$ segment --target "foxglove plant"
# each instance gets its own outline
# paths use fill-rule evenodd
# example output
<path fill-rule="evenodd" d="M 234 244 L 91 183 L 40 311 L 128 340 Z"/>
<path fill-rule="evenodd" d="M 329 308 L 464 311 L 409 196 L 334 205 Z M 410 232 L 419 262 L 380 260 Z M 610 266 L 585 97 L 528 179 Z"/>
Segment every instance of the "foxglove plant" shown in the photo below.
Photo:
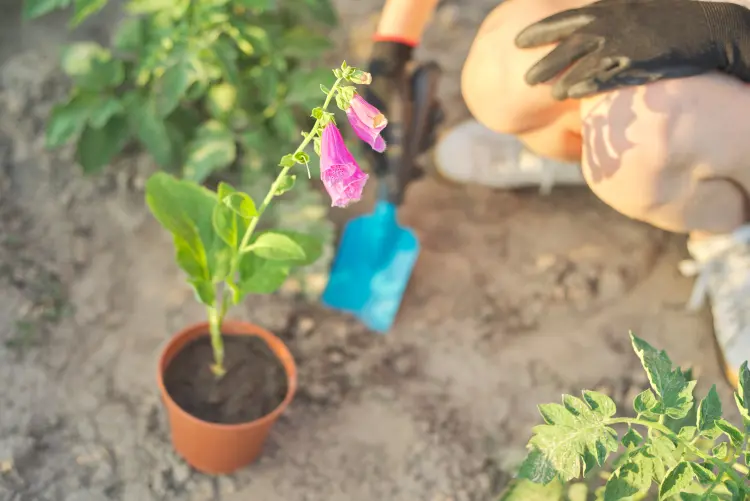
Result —
<path fill-rule="evenodd" d="M 341 110 L 345 111 L 356 133 L 376 150 L 382 152 L 386 147 L 379 134 L 388 122 L 379 111 L 364 101 L 349 83 L 366 84 L 371 81 L 370 75 L 345 63 L 333 71 L 336 80 L 330 89 L 320 85 L 326 97 L 322 106 L 312 110 L 312 117 L 316 120 L 311 130 L 302 134 L 303 140 L 294 152 L 283 156 L 279 162 L 280 172 L 258 207 L 249 195 L 221 182 L 215 193 L 191 181 L 178 179 L 162 172 L 153 175 L 146 184 L 146 201 L 153 215 L 173 236 L 177 263 L 186 274 L 199 302 L 206 305 L 214 357 L 213 372 L 219 378 L 225 373 L 222 323 L 229 308 L 239 303 L 249 294 L 270 294 L 281 286 L 293 267 L 309 265 L 321 255 L 321 244 L 310 236 L 284 230 L 270 230 L 256 232 L 259 220 L 274 198 L 293 188 L 296 176 L 290 172 L 297 165 L 308 165 L 311 157 L 304 151 L 311 142 L 320 158 L 321 179 L 334 207 L 345 207 L 360 200 L 368 175 L 363 172 L 345 145 L 333 114 L 327 110 L 333 98 Z"/>

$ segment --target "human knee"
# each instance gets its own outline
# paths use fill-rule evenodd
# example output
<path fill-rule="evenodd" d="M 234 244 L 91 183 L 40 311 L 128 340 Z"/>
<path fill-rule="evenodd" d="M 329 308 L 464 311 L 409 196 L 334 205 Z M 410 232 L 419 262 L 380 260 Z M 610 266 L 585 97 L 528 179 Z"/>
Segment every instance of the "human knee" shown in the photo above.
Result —
<path fill-rule="evenodd" d="M 472 45 L 462 72 L 461 85 L 464 99 L 475 118 L 489 128 L 502 133 L 521 134 L 550 124 L 563 112 L 578 105 L 572 101 L 562 103 L 552 100 L 548 85 L 529 87 L 524 80 L 524 74 L 533 64 L 551 50 L 552 46 L 536 49 L 517 49 L 514 40 L 518 33 L 528 25 L 565 8 L 570 4 L 582 3 L 581 0 L 566 0 L 562 6 L 559 1 L 545 0 L 518 0 L 501 4 L 485 19 Z"/>

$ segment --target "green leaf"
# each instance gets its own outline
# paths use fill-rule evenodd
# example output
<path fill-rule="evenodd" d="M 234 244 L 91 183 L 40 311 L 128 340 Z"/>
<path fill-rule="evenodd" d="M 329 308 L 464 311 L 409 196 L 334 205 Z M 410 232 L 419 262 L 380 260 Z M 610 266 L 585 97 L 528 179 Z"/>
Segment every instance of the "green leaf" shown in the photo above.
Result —
<path fill-rule="evenodd" d="M 188 159 L 183 171 L 185 178 L 201 183 L 214 171 L 228 167 L 235 160 L 237 152 L 233 134 L 222 124 L 216 121 L 209 121 L 199 128 L 189 150 Z"/>
<path fill-rule="evenodd" d="M 241 258 L 239 269 L 240 278 L 239 287 L 243 296 L 247 294 L 270 294 L 276 291 L 282 286 L 288 276 L 290 271 L 290 267 L 283 263 L 266 260 L 253 253 L 244 253 Z"/>
<path fill-rule="evenodd" d="M 742 432 L 736 427 L 727 421 L 723 419 L 716 419 L 715 424 L 718 428 L 720 430 L 727 435 L 731 441 L 733 445 L 737 448 L 741 447 L 744 442 L 744 436 Z"/>
<path fill-rule="evenodd" d="M 251 9 L 257 9 L 263 11 L 273 8 L 274 4 L 274 0 L 238 0 L 238 4 L 246 8 Z"/>
<path fill-rule="evenodd" d="M 693 439 L 697 432 L 697 428 L 693 426 L 684 426 L 678 433 L 678 438 L 684 441 L 689 441 Z"/>
<path fill-rule="evenodd" d="M 146 201 L 149 208 L 160 224 L 177 238 L 183 240 L 195 263 L 189 266 L 178 260 L 178 264 L 191 278 L 205 282 L 215 282 L 225 277 L 228 270 L 228 264 L 231 257 L 231 250 L 216 233 L 213 226 L 213 213 L 218 201 L 214 193 L 192 182 L 180 179 L 163 172 L 157 172 L 150 177 L 146 184 Z"/>
<path fill-rule="evenodd" d="M 689 463 L 689 464 L 699 481 L 704 484 L 710 484 L 716 479 L 716 475 L 702 464 L 693 463 Z"/>
<path fill-rule="evenodd" d="M 641 361 L 653 389 L 660 398 L 664 408 L 664 413 L 673 419 L 680 419 L 686 416 L 694 404 L 692 392 L 696 382 L 686 380 L 681 370 L 673 370 L 671 361 L 664 351 L 658 351 L 645 341 L 631 334 L 631 338 L 634 349 Z"/>
<path fill-rule="evenodd" d="M 102 9 L 107 4 L 108 0 L 74 0 L 74 14 L 70 22 L 70 27 L 75 28 L 87 18 Z"/>
<path fill-rule="evenodd" d="M 632 496 L 638 495 L 642 495 L 648 492 L 652 481 L 653 471 L 653 462 L 642 454 L 638 453 L 630 457 L 628 461 L 619 467 L 617 469 L 607 481 L 604 494 L 604 501 L 618 501 L 624 499 L 628 499 Z"/>
<path fill-rule="evenodd" d="M 70 4 L 70 0 L 23 0 L 23 19 L 28 20 L 36 18 L 49 13 L 55 10 L 67 8 Z"/>
<path fill-rule="evenodd" d="M 248 220 L 258 215 L 258 212 L 254 203 L 250 196 L 242 192 L 234 192 L 223 198 L 222 201 L 228 208 L 241 217 Z"/>
<path fill-rule="evenodd" d="M 324 68 L 317 68 L 319 69 L 297 71 L 292 74 L 289 79 L 289 89 L 286 96 L 286 101 L 293 104 L 297 104 L 304 108 L 309 109 L 320 105 L 320 93 L 317 86 L 321 81 L 326 81 L 330 80 L 331 74 L 330 69 Z M 314 109 L 312 116 L 316 118 Z M 322 112 L 322 109 L 318 108 L 317 109 Z"/>
<path fill-rule="evenodd" d="M 629 428 L 625 435 L 621 438 L 622 445 L 629 448 L 632 447 L 637 447 L 643 442 L 643 438 L 637 430 L 633 428 Z"/>
<path fill-rule="evenodd" d="M 529 442 L 530 446 L 537 448 L 559 473 L 563 480 L 567 481 L 577 477 L 581 474 L 584 456 L 591 455 L 597 464 L 602 465 L 610 453 L 618 450 L 617 433 L 604 423 L 605 418 L 581 400 L 566 394 L 563 398 L 563 407 L 556 404 L 549 404 L 539 408 L 547 424 L 539 425 L 532 430 L 534 435 Z"/>
<path fill-rule="evenodd" d="M 113 58 L 110 51 L 93 42 L 81 42 L 68 46 L 63 52 L 61 64 L 66 74 L 81 88 L 94 91 L 100 91 L 118 86 L 123 82 L 125 76 L 123 62 Z"/>
<path fill-rule="evenodd" d="M 66 102 L 55 105 L 50 116 L 47 126 L 45 141 L 47 148 L 54 148 L 63 145 L 82 132 L 86 125 L 91 109 L 90 105 L 91 101 L 84 96 L 76 95 Z"/>
<path fill-rule="evenodd" d="M 260 257 L 266 259 L 276 261 L 303 261 L 306 257 L 304 249 L 291 238 L 283 234 L 269 231 L 259 235 L 257 239 L 251 246 L 252 251 Z"/>
<path fill-rule="evenodd" d="M 657 416 L 659 413 L 659 403 L 651 390 L 647 389 L 637 395 L 634 401 L 634 408 L 637 413 L 649 417 Z"/>
<path fill-rule="evenodd" d="M 296 177 L 295 175 L 290 175 L 286 174 L 281 180 L 277 189 L 274 195 L 279 196 L 287 192 L 292 189 L 295 183 Z"/>
<path fill-rule="evenodd" d="M 127 120 L 121 116 L 115 116 L 104 127 L 98 128 L 87 126 L 80 137 L 77 147 L 77 160 L 87 175 L 98 172 L 110 163 L 113 158 L 120 152 L 130 138 L 130 131 Z"/>
<path fill-rule="evenodd" d="M 279 163 L 280 168 L 281 167 L 292 167 L 297 164 L 296 163 L 296 162 L 293 155 L 291 154 L 285 154 L 281 159 Z"/>
<path fill-rule="evenodd" d="M 722 408 L 719 396 L 716 390 L 716 386 L 713 385 L 705 398 L 701 400 L 698 410 L 697 425 L 698 431 L 702 433 L 714 429 L 716 420 L 720 419 L 722 415 Z"/>
<path fill-rule="evenodd" d="M 735 391 L 735 402 L 746 425 L 750 424 L 750 371 L 748 368 L 748 363 L 744 362 L 741 366 L 738 376 L 738 388 L 736 393 Z"/>
<path fill-rule="evenodd" d="M 175 155 L 166 123 L 157 110 L 157 105 L 153 99 L 138 100 L 131 103 L 130 118 L 131 125 L 136 132 L 138 138 L 159 165 L 163 167 L 169 167 L 174 165 Z"/>
<path fill-rule="evenodd" d="M 520 478 L 529 480 L 535 483 L 547 485 L 557 477 L 557 471 L 552 463 L 540 450 L 533 448 L 529 453 L 520 467 L 518 474 Z"/>
<path fill-rule="evenodd" d="M 116 50 L 126 52 L 135 52 L 139 50 L 145 39 L 145 22 L 142 18 L 136 17 L 128 17 L 119 24 L 115 33 L 113 42 L 113 46 Z"/>
<path fill-rule="evenodd" d="M 565 501 L 564 490 L 564 486 L 560 481 L 556 481 L 545 484 L 536 483 L 524 478 L 512 479 L 496 501 Z"/>
<path fill-rule="evenodd" d="M 301 152 L 297 152 L 294 156 L 295 161 L 300 164 L 305 165 L 309 163 L 310 161 L 310 156 L 306 153 L 303 151 L 299 151 Z"/>
<path fill-rule="evenodd" d="M 162 77 L 156 81 L 154 90 L 155 94 L 156 110 L 160 117 L 164 117 L 168 115 L 177 107 L 194 80 L 194 76 L 192 71 L 192 67 L 185 57 L 179 59 L 176 63 L 166 69 Z"/>
<path fill-rule="evenodd" d="M 280 46 L 280 52 L 284 57 L 295 58 L 302 60 L 314 60 L 333 47 L 330 37 L 322 35 L 306 27 L 300 25 L 292 28 L 284 33 Z"/>
<path fill-rule="evenodd" d="M 213 283 L 209 281 L 191 278 L 187 281 L 193 288 L 197 300 L 201 303 L 208 306 L 212 306 L 215 304 L 216 296 L 215 289 Z"/>
<path fill-rule="evenodd" d="M 728 452 L 728 446 L 726 442 L 722 442 L 712 448 L 712 453 L 714 456 L 719 458 L 723 460 L 726 456 Z"/>
<path fill-rule="evenodd" d="M 175 6 L 175 0 L 131 0 L 126 7 L 126 11 L 132 14 L 144 14 L 156 12 L 173 10 Z"/>
<path fill-rule="evenodd" d="M 212 219 L 213 227 L 218 236 L 232 249 L 238 249 L 240 242 L 240 238 L 237 220 L 236 213 L 224 204 L 219 203 L 215 205 Z"/>
<path fill-rule="evenodd" d="M 95 128 L 100 128 L 106 125 L 111 118 L 124 112 L 125 110 L 121 102 L 116 96 L 109 95 L 100 96 L 99 104 L 91 110 L 89 118 L 89 124 Z"/>
<path fill-rule="evenodd" d="M 677 495 L 684 490 L 689 488 L 694 478 L 694 473 L 692 468 L 688 462 L 682 461 L 668 472 L 659 490 L 659 499 L 662 500 L 670 498 L 669 497 Z"/>
<path fill-rule="evenodd" d="M 326 24 L 330 26 L 335 26 L 338 21 L 337 13 L 330 0 L 304 0 L 310 11 L 312 19 Z"/>
<path fill-rule="evenodd" d="M 583 390 L 583 397 L 586 402 L 593 411 L 605 418 L 612 417 L 616 412 L 616 406 L 613 400 L 608 396 L 602 393 L 587 390 Z"/>
<path fill-rule="evenodd" d="M 216 118 L 222 118 L 228 116 L 234 110 L 237 105 L 237 99 L 238 95 L 236 87 L 226 82 L 222 82 L 211 87 L 208 92 L 207 99 L 207 105 L 211 115 Z"/>

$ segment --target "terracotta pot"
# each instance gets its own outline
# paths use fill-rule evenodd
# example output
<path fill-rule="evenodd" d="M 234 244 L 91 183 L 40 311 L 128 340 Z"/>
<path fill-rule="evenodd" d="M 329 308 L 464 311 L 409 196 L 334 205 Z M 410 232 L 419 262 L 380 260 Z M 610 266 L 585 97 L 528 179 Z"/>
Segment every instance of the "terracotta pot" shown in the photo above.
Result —
<path fill-rule="evenodd" d="M 202 336 L 208 336 L 209 327 L 207 322 L 192 325 L 177 333 L 165 346 L 159 359 L 157 378 L 159 389 L 166 407 L 170 425 L 172 442 L 175 449 L 191 466 L 204 473 L 213 474 L 228 474 L 255 461 L 261 453 L 267 437 L 273 425 L 291 401 L 297 388 L 297 372 L 295 363 L 287 347 L 278 337 L 255 325 L 240 321 L 224 320 L 222 330 L 225 335 L 246 336 L 258 336 L 263 339 L 282 364 L 285 370 L 288 382 L 287 394 L 281 404 L 270 413 L 254 421 L 238 424 L 221 424 L 204 421 L 195 417 L 184 410 L 173 400 L 166 390 L 163 378 L 164 371 L 177 354 L 190 342 Z"/>

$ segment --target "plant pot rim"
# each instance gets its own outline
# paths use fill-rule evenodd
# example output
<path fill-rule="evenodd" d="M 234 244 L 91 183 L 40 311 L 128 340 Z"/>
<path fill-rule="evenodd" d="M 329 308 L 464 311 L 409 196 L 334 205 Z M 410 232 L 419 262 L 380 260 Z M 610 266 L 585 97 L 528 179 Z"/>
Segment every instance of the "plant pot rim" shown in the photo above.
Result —
<path fill-rule="evenodd" d="M 172 346 L 187 337 L 194 339 L 209 334 L 209 325 L 207 321 L 196 322 L 188 325 L 172 336 L 162 347 L 157 364 L 157 384 L 164 398 L 169 399 L 174 406 L 175 411 L 187 420 L 225 430 L 238 430 L 255 427 L 274 422 L 292 401 L 297 389 L 297 373 L 296 364 L 286 344 L 276 335 L 254 323 L 232 319 L 224 319 L 222 328 L 229 328 L 231 332 L 222 333 L 223 336 L 258 336 L 266 342 L 276 358 L 282 364 L 287 380 L 287 392 L 281 403 L 270 412 L 261 417 L 251 421 L 233 424 L 217 423 L 201 419 L 189 413 L 176 403 L 167 390 L 163 378 L 164 371 L 171 360 L 166 360 Z M 173 354 L 172 359 L 182 348 Z"/>

